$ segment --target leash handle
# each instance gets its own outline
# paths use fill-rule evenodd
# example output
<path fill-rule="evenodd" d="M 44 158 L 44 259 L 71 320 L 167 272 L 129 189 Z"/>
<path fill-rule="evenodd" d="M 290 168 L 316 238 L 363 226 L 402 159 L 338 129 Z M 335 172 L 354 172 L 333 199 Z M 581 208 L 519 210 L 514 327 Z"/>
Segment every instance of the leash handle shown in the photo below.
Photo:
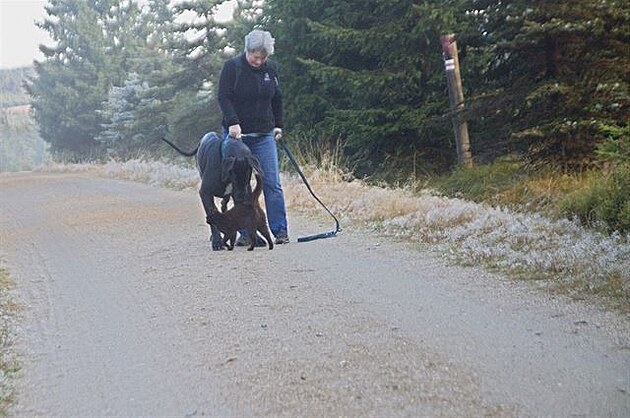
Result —
<path fill-rule="evenodd" d="M 332 231 L 328 232 L 300 237 L 296 240 L 299 242 L 306 242 L 315 240 L 319 239 L 328 238 L 336 236 L 337 232 L 338 231 Z"/>

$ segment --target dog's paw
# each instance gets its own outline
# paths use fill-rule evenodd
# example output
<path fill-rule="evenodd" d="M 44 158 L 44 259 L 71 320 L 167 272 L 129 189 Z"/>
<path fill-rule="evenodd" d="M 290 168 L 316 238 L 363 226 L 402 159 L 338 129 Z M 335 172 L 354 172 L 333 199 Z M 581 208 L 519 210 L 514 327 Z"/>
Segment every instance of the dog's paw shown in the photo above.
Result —
<path fill-rule="evenodd" d="M 223 250 L 225 247 L 221 235 L 215 236 L 217 235 L 211 235 L 209 240 L 211 244 L 213 251 Z"/>

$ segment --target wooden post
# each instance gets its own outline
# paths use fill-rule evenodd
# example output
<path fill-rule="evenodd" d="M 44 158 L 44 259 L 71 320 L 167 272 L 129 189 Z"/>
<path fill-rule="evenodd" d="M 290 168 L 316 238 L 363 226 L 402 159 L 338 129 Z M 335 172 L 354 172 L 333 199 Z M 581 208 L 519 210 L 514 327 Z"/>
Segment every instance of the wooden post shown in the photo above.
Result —
<path fill-rule="evenodd" d="M 440 40 L 442 47 L 448 86 L 450 110 L 453 114 L 452 122 L 455 135 L 457 156 L 459 163 L 469 167 L 473 166 L 467 123 L 462 116 L 461 112 L 464 107 L 464 101 L 458 56 L 458 52 L 454 34 L 449 34 L 441 37 Z"/>

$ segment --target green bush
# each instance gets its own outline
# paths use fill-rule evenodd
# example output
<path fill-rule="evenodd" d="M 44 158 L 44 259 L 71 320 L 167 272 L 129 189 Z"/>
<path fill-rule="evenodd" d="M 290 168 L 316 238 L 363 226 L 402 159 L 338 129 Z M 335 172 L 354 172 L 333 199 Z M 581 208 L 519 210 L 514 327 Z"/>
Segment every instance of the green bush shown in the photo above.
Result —
<path fill-rule="evenodd" d="M 441 177 L 434 180 L 432 185 L 447 196 L 454 197 L 460 197 L 473 200 L 478 202 L 485 201 L 491 203 L 496 202 L 495 198 L 503 191 L 525 180 L 527 176 L 527 171 L 522 164 L 516 162 L 506 161 L 500 161 L 487 165 L 478 165 L 470 168 L 464 167 L 460 167 L 447 176 Z"/>
<path fill-rule="evenodd" d="M 626 124 L 622 126 L 612 125 L 600 125 L 600 130 L 608 136 L 597 148 L 597 155 L 601 161 L 617 164 L 630 164 L 630 123 L 626 122 Z"/>
<path fill-rule="evenodd" d="M 616 231 L 623 233 L 630 233 L 630 123 L 621 126 L 611 125 L 600 125 L 600 129 L 607 134 L 607 139 L 598 145 L 597 154 L 601 163 L 610 168 L 592 178 L 586 187 L 569 194 L 562 203 L 562 211 L 569 216 L 577 216 L 583 224 L 590 226 L 604 226 L 609 232 Z"/>
<path fill-rule="evenodd" d="M 594 177 L 587 186 L 568 195 L 561 203 L 561 209 L 566 216 L 579 218 L 582 223 L 590 227 L 603 227 L 610 232 L 616 231 L 622 233 L 630 233 L 630 164 L 623 164 L 617 166 L 607 174 Z"/>
<path fill-rule="evenodd" d="M 486 165 L 479 165 L 472 168 L 460 168 L 446 176 L 433 178 L 429 185 L 447 196 L 463 198 L 496 206 L 509 207 L 516 210 L 534 211 L 544 213 L 553 217 L 558 216 L 579 219 L 583 225 L 610 233 L 616 231 L 624 234 L 630 232 L 630 163 L 608 163 L 607 169 L 577 174 L 570 174 L 553 167 L 531 166 L 513 161 L 501 161 Z M 620 152 L 614 155 L 621 156 Z"/>

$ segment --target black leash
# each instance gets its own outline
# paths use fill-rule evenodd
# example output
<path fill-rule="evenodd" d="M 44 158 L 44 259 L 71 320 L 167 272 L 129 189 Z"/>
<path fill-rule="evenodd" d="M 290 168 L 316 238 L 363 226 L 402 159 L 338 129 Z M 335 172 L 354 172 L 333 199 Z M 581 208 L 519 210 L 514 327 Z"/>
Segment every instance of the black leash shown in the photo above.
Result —
<path fill-rule="evenodd" d="M 296 240 L 299 242 L 306 242 L 326 238 L 335 237 L 339 231 L 341 231 L 340 225 L 338 220 L 335 216 L 316 195 L 312 189 L 294 157 L 288 148 L 284 140 L 279 140 L 280 145 L 286 153 L 288 158 L 298 173 L 307 188 L 311 194 L 333 218 L 336 224 L 335 229 L 332 231 L 316 234 L 300 237 Z"/>

